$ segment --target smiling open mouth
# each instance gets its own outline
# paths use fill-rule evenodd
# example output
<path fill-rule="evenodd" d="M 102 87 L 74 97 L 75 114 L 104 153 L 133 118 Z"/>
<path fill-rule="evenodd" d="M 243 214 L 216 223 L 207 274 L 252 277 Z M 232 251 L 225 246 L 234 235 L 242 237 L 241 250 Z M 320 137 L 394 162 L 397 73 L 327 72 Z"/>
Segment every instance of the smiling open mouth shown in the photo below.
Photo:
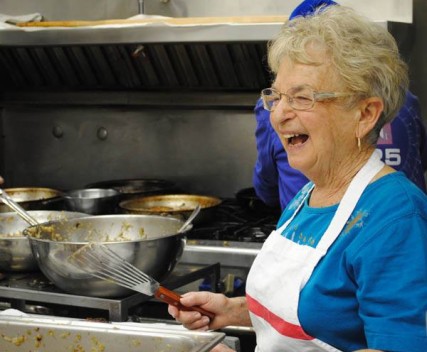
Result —
<path fill-rule="evenodd" d="M 291 145 L 296 145 L 305 143 L 308 139 L 308 135 L 304 134 L 296 134 L 294 135 L 286 135 L 283 137 L 287 138 L 288 143 Z"/>

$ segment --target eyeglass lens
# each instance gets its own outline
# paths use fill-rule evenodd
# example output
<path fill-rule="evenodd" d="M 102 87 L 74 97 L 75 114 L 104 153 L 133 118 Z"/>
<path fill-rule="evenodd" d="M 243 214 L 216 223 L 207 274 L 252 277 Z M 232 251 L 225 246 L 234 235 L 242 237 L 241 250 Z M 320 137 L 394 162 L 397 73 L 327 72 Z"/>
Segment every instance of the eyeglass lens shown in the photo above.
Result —
<path fill-rule="evenodd" d="M 299 110 L 309 109 L 313 106 L 315 101 L 314 96 L 314 91 L 309 87 L 304 86 L 302 87 L 296 87 L 292 88 L 285 93 L 281 93 L 271 88 L 264 89 L 262 92 L 262 97 L 264 104 L 265 108 L 270 111 L 274 110 L 280 101 L 282 97 L 285 97 L 290 106 L 294 109 Z"/>

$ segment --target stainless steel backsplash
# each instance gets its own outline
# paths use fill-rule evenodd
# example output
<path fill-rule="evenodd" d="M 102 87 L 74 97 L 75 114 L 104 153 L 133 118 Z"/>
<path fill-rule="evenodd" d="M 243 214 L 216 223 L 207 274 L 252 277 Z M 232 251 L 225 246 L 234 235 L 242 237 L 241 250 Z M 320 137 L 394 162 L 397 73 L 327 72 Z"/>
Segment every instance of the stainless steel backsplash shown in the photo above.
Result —
<path fill-rule="evenodd" d="M 135 178 L 160 178 L 176 182 L 177 186 L 188 192 L 229 197 L 242 188 L 251 186 L 252 173 L 256 152 L 254 137 L 255 120 L 251 111 L 187 109 L 173 110 L 157 109 L 147 109 L 136 107 L 99 107 L 95 106 L 61 107 L 9 107 L 3 110 L 3 172 L 9 186 L 43 186 L 62 189 L 80 188 L 89 183 L 105 180 Z"/>

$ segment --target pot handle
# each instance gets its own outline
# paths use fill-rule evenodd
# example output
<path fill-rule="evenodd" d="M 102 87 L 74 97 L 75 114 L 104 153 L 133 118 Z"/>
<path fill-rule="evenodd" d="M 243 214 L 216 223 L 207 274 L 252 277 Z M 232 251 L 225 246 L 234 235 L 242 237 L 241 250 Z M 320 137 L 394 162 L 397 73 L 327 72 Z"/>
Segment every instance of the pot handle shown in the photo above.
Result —
<path fill-rule="evenodd" d="M 64 200 L 67 196 L 63 195 L 59 195 L 48 199 L 42 199 L 41 202 L 44 205 L 49 205 L 50 203 L 54 203 L 59 202 Z"/>
<path fill-rule="evenodd" d="M 200 212 L 201 208 L 200 204 L 198 204 L 189 217 L 178 231 L 178 233 L 180 233 L 184 232 L 188 229 L 192 222 Z"/>

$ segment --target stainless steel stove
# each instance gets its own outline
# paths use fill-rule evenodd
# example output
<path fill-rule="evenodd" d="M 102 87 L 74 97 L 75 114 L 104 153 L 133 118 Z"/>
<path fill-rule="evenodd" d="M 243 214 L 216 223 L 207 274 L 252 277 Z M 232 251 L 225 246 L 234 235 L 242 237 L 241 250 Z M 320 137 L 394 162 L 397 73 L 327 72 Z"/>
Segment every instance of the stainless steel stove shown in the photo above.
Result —
<path fill-rule="evenodd" d="M 267 208 L 261 209 L 244 206 L 235 199 L 226 199 L 217 208 L 211 221 L 197 225 L 188 233 L 187 242 L 183 254 L 174 270 L 162 284 L 181 293 L 191 290 L 206 290 L 223 293 L 229 296 L 244 295 L 247 275 L 251 266 L 263 243 L 275 226 L 279 216 L 278 212 Z M 26 312 L 39 314 L 111 321 L 152 321 L 173 323 L 168 314 L 164 304 L 139 293 L 117 298 L 102 298 L 67 294 L 56 287 L 40 273 L 7 273 L 0 281 L 0 309 L 11 307 Z M 252 330 L 230 327 L 224 330 L 229 336 L 238 336 L 244 349 L 245 344 L 252 348 L 255 338 Z"/>
<path fill-rule="evenodd" d="M 278 212 L 242 206 L 236 199 L 225 199 L 215 211 L 212 221 L 195 226 L 192 231 L 188 234 L 187 243 L 182 256 L 176 267 L 167 280 L 162 283 L 166 287 L 177 290 L 188 285 L 192 285 L 190 289 L 209 290 L 215 292 L 223 292 L 230 296 L 244 294 L 245 281 L 250 267 L 261 247 L 263 242 L 274 228 L 277 220 Z M 107 313 L 106 318 L 112 321 L 126 321 L 132 308 L 150 300 L 150 297 L 137 293 L 126 297 L 112 298 L 101 298 L 68 294 L 56 287 L 38 271 L 34 273 L 8 273 L 0 282 L 0 302 L 5 299 L 15 308 L 24 310 L 28 307 L 39 307 L 45 313 L 44 306 L 53 305 L 57 307 L 80 308 L 87 314 L 88 309 L 99 310 Z M 32 301 L 32 305 L 27 304 Z"/>
<path fill-rule="evenodd" d="M 280 214 L 279 210 L 269 208 L 259 203 L 242 205 L 238 199 L 225 199 L 216 211 L 214 221 L 194 227 L 188 235 L 187 244 L 180 260 L 180 264 L 188 264 L 211 265 L 219 262 L 221 266 L 221 282 L 231 284 L 235 279 L 237 287 L 232 288 L 223 286 L 222 290 L 231 295 L 239 295 L 244 294 L 245 281 L 250 268 L 264 241 L 275 228 Z"/>
<path fill-rule="evenodd" d="M 102 317 L 107 320 L 112 321 L 127 321 L 131 310 L 142 303 L 149 301 L 151 297 L 138 293 L 123 297 L 111 298 L 102 298 L 79 295 L 73 295 L 64 292 L 52 284 L 42 273 L 35 272 L 33 273 L 24 273 L 6 274 L 4 278 L 0 281 L 0 302 L 9 303 L 11 308 L 13 308 L 34 313 L 40 313 L 50 315 L 73 316 L 79 316 L 79 310 L 81 310 L 84 317 L 88 318 L 92 316 L 97 318 Z M 195 267 L 182 264 L 176 267 L 167 280 L 163 282 L 163 285 L 171 289 L 177 289 L 194 281 L 210 277 L 214 283 L 219 281 L 220 266 L 217 264 Z M 218 286 L 214 284 L 214 288 Z"/>

